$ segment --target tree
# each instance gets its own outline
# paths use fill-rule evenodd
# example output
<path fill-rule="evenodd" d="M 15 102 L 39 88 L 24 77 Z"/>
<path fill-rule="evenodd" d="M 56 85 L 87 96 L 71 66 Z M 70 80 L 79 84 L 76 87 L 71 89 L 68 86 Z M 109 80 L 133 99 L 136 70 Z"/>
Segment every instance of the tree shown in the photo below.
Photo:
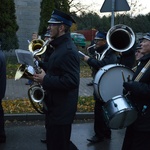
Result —
<path fill-rule="evenodd" d="M 67 0 L 56 0 L 58 1 L 54 0 L 55 2 L 55 8 L 56 8 L 67 13 L 70 13 L 69 9 L 70 11 L 70 8 L 69 1 Z"/>
<path fill-rule="evenodd" d="M 19 27 L 18 26 L 16 21 L 15 10 L 15 4 L 13 0 L 0 0 L 0 15 L 1 13 L 0 18 L 0 39 L 2 43 L 1 47 L 2 49 L 7 51 L 15 49 L 19 47 L 18 43 L 18 39 L 16 33 Z"/>
<path fill-rule="evenodd" d="M 150 22 L 146 16 L 142 15 L 138 15 L 135 19 L 134 17 L 134 23 L 130 26 L 133 28 L 134 32 L 141 32 L 145 33 L 150 31 Z"/>
<path fill-rule="evenodd" d="M 40 19 L 39 32 L 38 30 L 39 34 L 39 35 L 43 36 L 46 32 L 47 28 L 47 23 L 50 18 L 50 17 L 55 5 L 54 0 L 42 0 L 41 5 Z"/>
<path fill-rule="evenodd" d="M 42 0 L 41 5 L 40 21 L 39 29 L 38 33 L 39 31 L 39 35 L 43 36 L 46 32 L 48 23 L 49 18 L 50 19 L 52 12 L 55 9 L 53 8 L 58 9 L 67 13 L 69 13 L 69 10 L 70 8 L 68 0 L 56 0 L 58 1 L 54 0 Z"/>

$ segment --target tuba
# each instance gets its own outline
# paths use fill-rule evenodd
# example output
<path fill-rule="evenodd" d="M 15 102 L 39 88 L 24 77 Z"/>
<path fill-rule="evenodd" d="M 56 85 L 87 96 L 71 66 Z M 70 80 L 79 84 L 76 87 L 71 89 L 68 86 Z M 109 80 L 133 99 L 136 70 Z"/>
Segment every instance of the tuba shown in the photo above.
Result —
<path fill-rule="evenodd" d="M 127 51 L 131 49 L 135 42 L 135 35 L 132 29 L 126 25 L 121 24 L 117 24 L 119 25 L 116 25 L 110 28 L 108 32 L 107 31 L 106 39 L 108 44 L 108 48 L 103 52 L 99 60 L 102 60 L 105 56 L 106 53 L 109 49 L 110 48 L 115 51 L 118 52 L 122 53 L 123 52 Z"/>
<path fill-rule="evenodd" d="M 109 29 L 109 30 L 106 36 L 107 44 L 108 42 L 109 47 L 115 51 L 120 52 L 124 52 L 129 50 L 134 45 L 135 41 L 135 35 L 133 31 L 130 27 L 127 26 L 122 24 L 117 24 L 119 25 L 116 25 Z"/>

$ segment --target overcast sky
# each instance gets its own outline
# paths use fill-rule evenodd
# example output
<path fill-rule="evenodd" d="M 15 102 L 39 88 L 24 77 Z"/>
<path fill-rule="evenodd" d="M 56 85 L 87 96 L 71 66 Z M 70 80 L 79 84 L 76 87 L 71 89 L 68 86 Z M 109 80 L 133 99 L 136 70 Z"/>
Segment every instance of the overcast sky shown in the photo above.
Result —
<path fill-rule="evenodd" d="M 88 11 L 92 11 L 96 12 L 100 15 L 104 15 L 108 13 L 100 13 L 100 9 L 102 6 L 105 0 L 74 0 L 75 2 L 79 2 L 85 6 L 89 6 L 87 10 Z M 140 14 L 148 14 L 146 13 L 150 12 L 150 0 L 128 0 L 129 7 L 132 1 L 133 2 L 138 1 L 137 5 L 138 9 L 137 7 L 137 13 L 140 12 Z M 140 6 L 141 5 L 143 6 Z"/>

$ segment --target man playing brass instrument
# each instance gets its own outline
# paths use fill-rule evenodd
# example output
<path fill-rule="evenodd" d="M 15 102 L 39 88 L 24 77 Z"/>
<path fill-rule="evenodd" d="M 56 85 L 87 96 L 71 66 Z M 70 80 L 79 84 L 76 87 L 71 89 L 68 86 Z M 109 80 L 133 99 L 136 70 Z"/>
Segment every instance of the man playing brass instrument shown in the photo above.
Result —
<path fill-rule="evenodd" d="M 96 74 L 99 69 L 104 66 L 110 64 L 116 63 L 117 61 L 117 56 L 116 52 L 110 49 L 109 48 L 107 44 L 106 38 L 106 34 L 102 32 L 97 32 L 96 36 L 95 37 L 95 42 L 96 46 L 95 50 L 96 50 L 98 54 L 97 55 L 97 59 L 95 58 L 91 58 L 88 56 L 84 56 L 84 61 L 86 61 L 88 65 L 94 69 Z M 111 131 L 107 126 L 104 120 L 103 116 L 102 107 L 104 103 L 103 100 L 99 99 L 94 92 L 95 107 L 94 108 L 94 119 L 95 117 L 94 124 L 94 128 L 95 134 L 92 138 L 88 139 L 86 139 L 92 143 L 95 143 L 103 141 L 106 138 L 111 138 Z"/>
<path fill-rule="evenodd" d="M 47 63 L 47 71 L 42 70 L 41 74 L 34 74 L 34 81 L 41 83 L 42 86 L 46 92 L 45 98 L 44 100 L 47 106 L 46 117 L 46 130 L 47 150 L 70 150 L 70 147 L 74 147 L 74 149 L 77 149 L 75 145 L 70 142 L 71 128 L 77 108 L 78 96 L 80 74 L 80 60 L 77 48 L 74 44 L 72 40 L 70 35 L 69 30 L 73 23 L 76 23 L 71 16 L 63 12 L 56 10 L 54 10 L 49 21 L 48 21 L 50 29 L 50 36 L 53 40 L 49 43 L 54 47 L 54 52 L 51 54 Z"/>

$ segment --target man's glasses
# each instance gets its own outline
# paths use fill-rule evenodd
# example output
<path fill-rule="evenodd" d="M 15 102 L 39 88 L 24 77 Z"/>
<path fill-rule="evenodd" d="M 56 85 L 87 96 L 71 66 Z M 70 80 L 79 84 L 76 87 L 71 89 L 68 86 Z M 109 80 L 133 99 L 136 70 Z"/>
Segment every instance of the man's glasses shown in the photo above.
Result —
<path fill-rule="evenodd" d="M 96 43 L 100 41 L 104 41 L 104 39 L 94 39 L 94 43 Z"/>
<path fill-rule="evenodd" d="M 47 25 L 50 26 L 59 26 L 63 24 L 58 23 L 51 23 Z"/>

